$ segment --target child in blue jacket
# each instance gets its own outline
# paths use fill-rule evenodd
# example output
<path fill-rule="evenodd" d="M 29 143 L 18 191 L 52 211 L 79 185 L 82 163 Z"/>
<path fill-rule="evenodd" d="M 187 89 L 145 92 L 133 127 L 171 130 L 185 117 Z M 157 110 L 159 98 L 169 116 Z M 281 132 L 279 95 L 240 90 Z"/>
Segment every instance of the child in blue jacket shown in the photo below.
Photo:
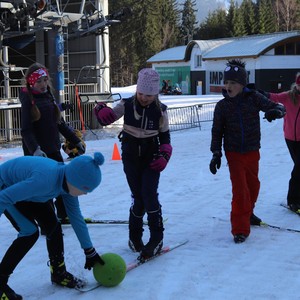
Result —
<path fill-rule="evenodd" d="M 90 270 L 96 262 L 105 264 L 94 248 L 89 235 L 88 229 L 80 210 L 78 196 L 91 192 L 101 183 L 101 172 L 99 166 L 103 164 L 104 158 L 101 153 L 95 153 L 94 158 L 87 156 L 79 156 L 66 165 L 48 158 L 30 156 L 20 157 L 6 162 L 0 165 L 0 217 L 5 210 L 7 210 L 19 228 L 18 236 L 7 250 L 0 264 L 0 299 L 18 300 L 23 298 L 14 292 L 8 285 L 8 279 L 18 264 L 35 243 L 39 235 L 36 221 L 40 220 L 47 237 L 47 244 L 50 243 L 49 256 L 52 282 L 72 288 L 83 283 L 66 270 L 63 254 L 63 242 L 60 224 L 51 205 L 45 205 L 49 199 L 62 195 L 68 217 L 86 256 L 85 268 Z M 27 202 L 27 209 L 25 214 L 18 211 L 18 204 Z M 33 214 L 30 208 L 30 203 L 35 210 Z M 40 211 L 39 211 L 34 204 L 40 204 Z"/>

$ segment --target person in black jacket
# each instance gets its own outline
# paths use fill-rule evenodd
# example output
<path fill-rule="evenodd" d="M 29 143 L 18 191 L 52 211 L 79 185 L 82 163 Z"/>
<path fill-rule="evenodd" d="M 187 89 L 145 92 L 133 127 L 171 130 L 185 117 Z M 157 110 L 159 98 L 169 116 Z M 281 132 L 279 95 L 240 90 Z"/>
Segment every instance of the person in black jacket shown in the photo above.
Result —
<path fill-rule="evenodd" d="M 167 111 L 167 107 L 159 101 L 158 97 L 160 85 L 160 80 L 159 75 L 154 69 L 146 68 L 139 72 L 138 77 L 136 94 L 132 97 L 127 99 L 123 99 L 112 109 L 103 103 L 98 103 L 94 110 L 99 123 L 103 126 L 108 125 L 120 118 L 124 116 L 123 130 L 121 134 L 122 146 L 122 159 L 127 181 L 131 191 L 132 197 L 132 203 L 129 216 L 129 247 L 135 252 L 141 252 L 140 258 L 142 259 L 153 256 L 161 250 L 163 243 L 163 231 L 164 231 L 161 206 L 158 197 L 158 189 L 160 174 L 166 167 L 172 153 L 172 147 L 170 143 L 170 135 Z M 142 239 L 143 231 L 143 216 L 147 213 L 150 236 L 148 243 L 145 246 Z"/>
<path fill-rule="evenodd" d="M 223 92 L 224 99 L 220 100 L 216 105 L 214 112 L 212 131 L 212 136 L 210 150 L 214 153 L 209 166 L 212 174 L 216 174 L 221 165 L 222 149 L 222 141 L 229 168 L 230 177 L 232 184 L 232 197 L 231 218 L 232 232 L 235 244 L 244 242 L 250 233 L 250 225 L 260 225 L 261 219 L 253 214 L 254 207 L 259 193 L 260 183 L 258 176 L 260 155 L 259 151 L 260 147 L 260 111 L 265 112 L 265 118 L 270 122 L 285 115 L 285 110 L 284 106 L 275 103 L 259 93 L 246 87 L 247 83 L 247 73 L 245 69 L 245 63 L 238 59 L 229 61 L 224 71 L 224 78 L 225 88 Z"/>
<path fill-rule="evenodd" d="M 21 89 L 19 97 L 21 102 L 21 127 L 22 143 L 24 155 L 42 156 L 50 158 L 63 163 L 63 158 L 60 151 L 61 147 L 60 134 L 77 147 L 79 155 L 85 153 L 85 145 L 76 135 L 72 129 L 65 122 L 61 115 L 60 110 L 54 98 L 51 88 L 50 78 L 47 69 L 42 65 L 38 63 L 33 63 L 28 69 L 25 75 L 26 87 Z M 62 224 L 67 217 L 62 198 L 59 196 L 55 202 L 58 217 Z"/>

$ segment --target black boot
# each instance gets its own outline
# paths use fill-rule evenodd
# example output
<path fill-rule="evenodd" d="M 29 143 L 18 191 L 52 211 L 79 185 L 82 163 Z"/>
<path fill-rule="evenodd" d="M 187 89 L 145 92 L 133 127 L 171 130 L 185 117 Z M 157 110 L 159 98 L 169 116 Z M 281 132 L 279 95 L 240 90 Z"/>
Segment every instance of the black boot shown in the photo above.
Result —
<path fill-rule="evenodd" d="M 143 249 L 144 245 L 142 240 L 143 230 L 143 215 L 139 216 L 135 215 L 133 211 L 132 207 L 130 208 L 129 221 L 129 239 L 128 244 L 130 249 L 134 252 L 139 252 Z"/>
<path fill-rule="evenodd" d="M 84 285 L 84 282 L 73 275 L 71 273 L 67 272 L 65 264 L 63 258 L 59 259 L 55 258 L 54 259 L 50 259 L 51 282 L 65 287 L 72 288 L 79 287 Z"/>
<path fill-rule="evenodd" d="M 255 225 L 260 226 L 262 221 L 262 220 L 253 213 L 252 214 L 250 217 L 250 225 Z"/>
<path fill-rule="evenodd" d="M 234 242 L 237 244 L 245 242 L 245 241 L 247 238 L 247 236 L 243 234 L 237 234 L 235 235 L 234 236 Z"/>
<path fill-rule="evenodd" d="M 8 277 L 10 276 L 4 275 L 0 275 L 0 299 L 7 300 L 21 300 L 23 299 L 22 296 L 17 294 L 8 286 L 7 281 L 8 283 Z"/>
<path fill-rule="evenodd" d="M 163 224 L 162 213 L 160 208 L 159 210 L 154 212 L 148 213 L 148 222 L 150 233 L 150 237 L 149 241 L 144 247 L 142 250 L 141 254 L 141 258 L 144 259 L 151 257 L 159 253 L 161 250 L 163 246 L 163 230 L 164 232 Z"/>
<path fill-rule="evenodd" d="M 288 205 L 290 209 L 291 210 L 296 213 L 300 215 L 300 205 L 299 204 L 291 203 Z"/>

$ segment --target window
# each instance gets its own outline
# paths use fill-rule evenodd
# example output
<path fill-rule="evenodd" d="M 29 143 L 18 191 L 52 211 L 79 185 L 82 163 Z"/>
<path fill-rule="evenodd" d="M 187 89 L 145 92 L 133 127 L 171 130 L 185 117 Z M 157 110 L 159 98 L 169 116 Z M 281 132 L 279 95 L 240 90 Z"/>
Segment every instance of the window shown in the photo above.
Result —
<path fill-rule="evenodd" d="M 300 42 L 297 42 L 296 45 L 296 55 L 300 55 Z"/>
<path fill-rule="evenodd" d="M 195 60 L 195 66 L 196 68 L 200 68 L 202 65 L 202 56 L 200 55 L 196 55 Z"/>
<path fill-rule="evenodd" d="M 282 45 L 276 47 L 275 50 L 275 55 L 299 55 L 300 53 L 300 42 L 295 42 L 293 43 L 289 43 Z"/>
<path fill-rule="evenodd" d="M 294 55 L 295 53 L 295 44 L 293 43 L 289 43 L 287 44 L 286 45 L 286 55 Z"/>
<path fill-rule="evenodd" d="M 284 55 L 284 45 L 283 45 L 276 47 L 275 50 L 275 55 Z"/>

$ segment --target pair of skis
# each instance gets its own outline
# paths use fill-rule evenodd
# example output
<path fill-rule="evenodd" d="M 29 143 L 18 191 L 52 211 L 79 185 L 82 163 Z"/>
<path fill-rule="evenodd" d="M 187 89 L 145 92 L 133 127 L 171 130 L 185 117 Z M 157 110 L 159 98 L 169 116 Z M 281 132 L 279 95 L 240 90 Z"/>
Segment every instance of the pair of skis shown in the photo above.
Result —
<path fill-rule="evenodd" d="M 85 220 L 86 224 L 129 224 L 129 221 L 127 220 L 107 220 L 88 218 L 83 219 Z M 63 225 L 70 225 L 69 219 L 65 219 L 60 223 Z"/>
<path fill-rule="evenodd" d="M 127 220 L 107 220 L 88 218 L 83 219 L 85 220 L 86 224 L 129 224 L 129 221 Z M 69 219 L 65 219 L 60 223 L 63 225 L 70 225 Z M 143 222 L 144 225 L 148 225 L 148 222 L 146 221 Z M 163 220 L 164 224 L 167 220 L 167 218 Z"/>
<path fill-rule="evenodd" d="M 185 245 L 188 241 L 189 240 L 184 240 L 184 241 L 176 243 L 163 247 L 161 251 L 157 254 L 147 259 L 142 260 L 136 259 L 130 263 L 127 264 L 127 269 L 126 271 L 127 273 L 132 270 L 150 261 L 154 260 L 154 259 L 163 255 L 181 246 Z M 80 287 L 76 287 L 77 290 L 81 292 L 88 292 L 98 288 L 102 286 L 101 284 L 97 282 L 92 282 L 94 283 L 88 283 L 83 286 Z"/>
<path fill-rule="evenodd" d="M 251 225 L 253 226 L 262 227 L 266 227 L 280 230 L 285 231 L 297 233 L 300 233 L 300 230 L 296 229 L 283 227 L 275 225 L 270 224 L 262 221 L 259 225 Z M 300 216 L 300 212 L 291 210 L 289 206 L 285 204 L 282 203 L 279 205 L 287 209 L 293 213 L 299 216 Z M 221 221 L 225 221 L 224 219 L 216 217 L 212 217 L 215 219 L 217 219 Z"/>

